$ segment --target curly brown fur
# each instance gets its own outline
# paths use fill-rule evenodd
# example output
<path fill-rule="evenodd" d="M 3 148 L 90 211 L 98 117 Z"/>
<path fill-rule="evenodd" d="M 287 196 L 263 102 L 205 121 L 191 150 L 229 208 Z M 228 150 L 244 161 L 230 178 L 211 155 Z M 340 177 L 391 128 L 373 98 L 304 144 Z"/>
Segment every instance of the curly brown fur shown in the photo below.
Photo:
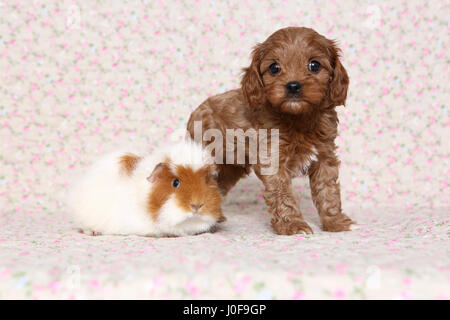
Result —
<path fill-rule="evenodd" d="M 194 137 L 194 121 L 202 121 L 203 132 L 208 129 L 219 129 L 225 138 L 225 129 L 270 129 L 275 128 L 279 130 L 279 170 L 275 175 L 262 175 L 263 163 L 251 164 L 247 161 L 245 165 L 229 164 L 219 165 L 218 180 L 222 193 L 226 194 L 235 183 L 252 169 L 263 183 L 265 187 L 264 198 L 272 216 L 272 228 L 279 234 L 312 233 L 312 230 L 303 219 L 300 209 L 298 196 L 292 188 L 292 179 L 300 174 L 309 174 L 312 198 L 321 219 L 323 229 L 327 231 L 348 231 L 354 222 L 342 212 L 338 179 L 339 163 L 335 153 L 336 147 L 334 141 L 337 135 L 338 120 L 335 107 L 345 103 L 349 81 L 347 73 L 339 60 L 339 50 L 334 41 L 327 39 L 311 29 L 291 27 L 279 30 L 273 34 L 265 41 L 254 48 L 251 65 L 244 69 L 244 74 L 241 82 L 242 88 L 211 97 L 204 102 L 192 113 L 188 123 L 188 131 Z M 287 83 L 297 81 L 301 86 L 300 92 L 292 93 L 287 88 Z M 311 60 L 319 61 L 321 68 L 316 74 L 307 68 Z M 273 62 L 280 66 L 280 73 L 272 74 L 269 70 Z"/>

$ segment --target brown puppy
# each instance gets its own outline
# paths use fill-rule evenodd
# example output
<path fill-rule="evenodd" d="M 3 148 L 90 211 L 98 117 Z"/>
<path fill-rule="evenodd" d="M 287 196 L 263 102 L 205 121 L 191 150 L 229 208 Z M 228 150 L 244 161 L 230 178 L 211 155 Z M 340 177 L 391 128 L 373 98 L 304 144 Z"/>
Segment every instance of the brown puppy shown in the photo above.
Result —
<path fill-rule="evenodd" d="M 299 197 L 293 189 L 291 179 L 301 174 L 309 175 L 312 198 L 318 211 L 324 231 L 349 231 L 354 222 L 342 212 L 338 176 L 339 161 L 335 153 L 338 120 L 335 107 L 339 105 L 345 104 L 349 79 L 346 71 L 339 60 L 339 51 L 335 42 L 326 38 L 309 28 L 288 27 L 277 31 L 265 41 L 254 48 L 251 65 L 246 69 L 241 82 L 242 88 L 211 97 L 204 102 L 192 113 L 188 123 L 188 130 L 194 138 L 194 121 L 202 121 L 203 132 L 208 129 L 218 129 L 226 136 L 225 129 L 279 129 L 279 169 L 275 174 L 267 175 L 262 174 L 263 164 L 259 161 L 255 164 L 248 163 L 248 148 L 245 164 L 227 163 L 219 166 L 218 183 L 224 195 L 241 178 L 253 170 L 265 186 L 264 198 L 273 217 L 271 221 L 274 230 L 279 234 L 287 235 L 299 233 L 312 233 L 312 230 L 302 217 L 299 205 Z M 202 141 L 205 146 L 211 142 Z"/>

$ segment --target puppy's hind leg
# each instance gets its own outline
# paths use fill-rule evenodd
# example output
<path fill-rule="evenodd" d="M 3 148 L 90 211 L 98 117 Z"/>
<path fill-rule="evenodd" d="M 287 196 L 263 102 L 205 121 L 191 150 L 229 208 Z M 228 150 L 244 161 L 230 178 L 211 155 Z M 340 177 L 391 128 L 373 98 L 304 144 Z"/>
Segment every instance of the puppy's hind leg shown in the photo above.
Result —
<path fill-rule="evenodd" d="M 249 173 L 249 169 L 243 166 L 233 165 L 218 165 L 218 183 L 220 191 L 222 196 L 226 196 L 229 191 L 240 179 L 244 177 Z"/>

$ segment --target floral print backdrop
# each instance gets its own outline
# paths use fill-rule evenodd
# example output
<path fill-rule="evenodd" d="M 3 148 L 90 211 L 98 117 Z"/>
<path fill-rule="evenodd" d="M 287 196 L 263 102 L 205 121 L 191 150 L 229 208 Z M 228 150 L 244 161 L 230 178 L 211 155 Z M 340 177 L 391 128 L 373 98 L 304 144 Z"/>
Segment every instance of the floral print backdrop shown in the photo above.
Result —
<path fill-rule="evenodd" d="M 428 298 L 449 297 L 449 158 L 450 119 L 448 114 L 449 72 L 449 1 L 170 1 L 31 1 L 0 1 L 0 297 L 49 298 L 133 297 L 152 298 L 312 298 Z M 74 177 L 101 154 L 122 146 L 132 146 L 138 150 L 150 150 L 171 142 L 184 129 L 190 113 L 207 97 L 239 86 L 241 69 L 249 64 L 251 47 L 284 26 L 307 26 L 330 38 L 337 39 L 343 51 L 343 62 L 351 79 L 347 107 L 338 107 L 340 122 L 338 139 L 343 207 L 363 228 L 353 233 L 331 234 L 321 232 L 305 178 L 299 178 L 296 184 L 303 200 L 302 208 L 317 234 L 311 236 L 278 237 L 272 233 L 262 197 L 260 183 L 252 176 L 238 184 L 225 200 L 224 211 L 230 219 L 223 229 L 214 234 L 175 239 L 151 239 L 132 237 L 86 237 L 77 233 L 66 210 L 65 195 Z M 217 244 L 223 245 L 226 250 L 216 251 Z M 184 270 L 176 269 L 184 261 Z"/>

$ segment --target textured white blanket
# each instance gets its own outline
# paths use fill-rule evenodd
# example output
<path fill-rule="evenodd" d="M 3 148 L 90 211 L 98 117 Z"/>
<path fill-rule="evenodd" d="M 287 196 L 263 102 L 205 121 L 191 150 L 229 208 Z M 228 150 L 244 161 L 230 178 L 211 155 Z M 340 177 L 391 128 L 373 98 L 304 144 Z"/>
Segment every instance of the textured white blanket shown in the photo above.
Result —
<path fill-rule="evenodd" d="M 255 177 L 251 177 L 239 184 L 225 201 L 224 212 L 229 218 L 216 232 L 187 237 L 158 239 L 132 236 L 89 236 L 78 233 L 67 215 L 56 213 L 14 214 L 1 217 L 0 246 L 0 298 L 134 298 L 138 299 L 159 298 L 167 299 L 178 298 L 294 299 L 331 298 L 359 299 L 366 298 L 398 299 L 421 298 L 449 298 L 449 244 L 448 235 L 450 220 L 446 209 L 418 209 L 408 211 L 396 208 L 348 209 L 347 213 L 359 223 L 360 229 L 351 232 L 331 233 L 321 231 L 317 216 L 307 200 L 302 206 L 306 219 L 314 229 L 315 235 L 277 236 L 270 229 L 270 216 L 264 211 L 265 204 L 247 190 L 261 187 Z"/>

